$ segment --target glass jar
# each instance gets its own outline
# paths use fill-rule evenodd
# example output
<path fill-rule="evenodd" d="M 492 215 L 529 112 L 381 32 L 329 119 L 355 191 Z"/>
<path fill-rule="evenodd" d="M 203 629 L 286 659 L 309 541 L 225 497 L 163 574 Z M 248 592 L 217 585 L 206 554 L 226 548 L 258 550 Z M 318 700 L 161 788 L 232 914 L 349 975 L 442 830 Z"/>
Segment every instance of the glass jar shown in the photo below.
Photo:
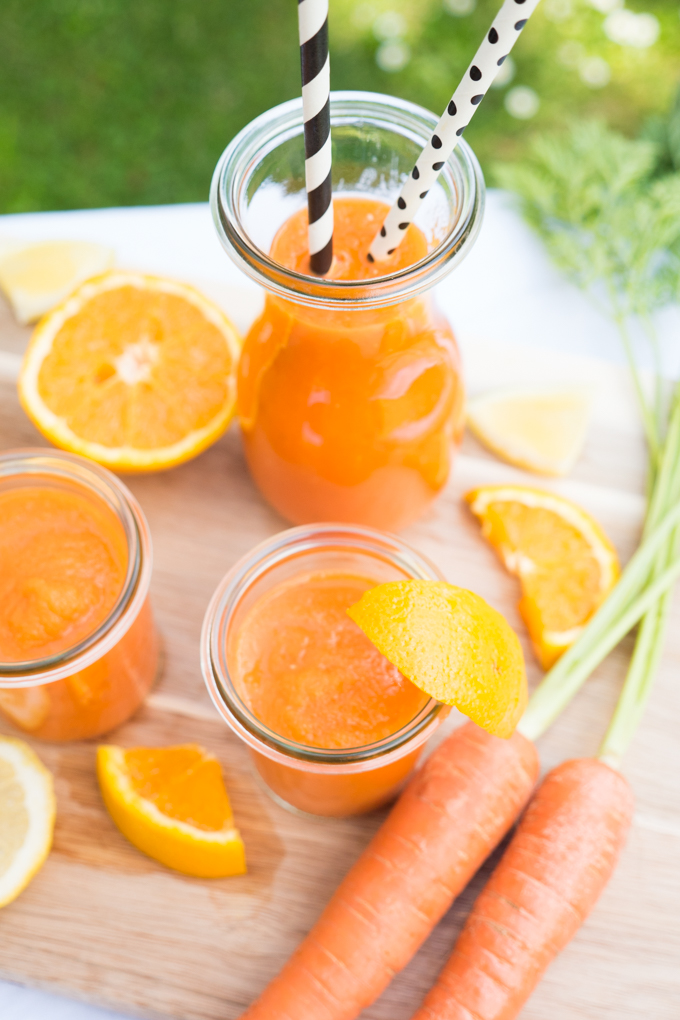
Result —
<path fill-rule="evenodd" d="M 109 471 L 81 457 L 57 451 L 21 450 L 0 455 L 0 494 L 23 486 L 72 493 L 92 504 L 99 515 L 104 514 L 122 534 L 127 555 L 126 574 L 119 596 L 103 622 L 73 646 L 43 658 L 0 663 L 0 711 L 14 726 L 33 737 L 54 742 L 97 737 L 122 723 L 137 709 L 153 683 L 158 669 L 159 648 L 148 596 L 152 567 L 152 550 L 148 526 L 143 513 L 129 490 Z"/>
<path fill-rule="evenodd" d="M 427 256 L 412 266 L 372 280 L 352 281 L 306 276 L 277 264 L 267 255 L 276 232 L 291 215 L 305 205 L 303 124 L 300 99 L 270 110 L 247 126 L 225 150 L 215 170 L 210 201 L 220 240 L 236 264 L 266 290 L 265 309 L 247 334 L 239 369 L 238 408 L 246 456 L 253 477 L 266 499 L 285 517 L 295 523 L 339 519 L 397 531 L 418 517 L 445 485 L 463 426 L 463 393 L 458 352 L 450 326 L 433 305 L 431 291 L 469 252 L 480 229 L 484 202 L 484 183 L 478 161 L 463 140 L 455 150 L 414 220 L 429 242 Z M 424 109 L 394 97 L 358 92 L 331 93 L 334 196 L 365 197 L 392 203 L 438 120 Z"/>
<path fill-rule="evenodd" d="M 204 679 L 219 714 L 248 746 L 257 773 L 277 802 L 309 814 L 340 817 L 370 811 L 394 798 L 413 769 L 425 743 L 449 710 L 431 698 L 407 725 L 382 740 L 361 747 L 325 749 L 298 743 L 279 735 L 257 718 L 238 692 L 234 671 L 235 641 L 241 624 L 254 604 L 273 587 L 298 576 L 330 572 L 359 575 L 380 582 L 409 579 L 442 580 L 438 568 L 397 538 L 358 526 L 329 524 L 295 528 L 281 533 L 259 545 L 233 567 L 216 590 L 206 614 L 201 637 L 201 660 Z"/>

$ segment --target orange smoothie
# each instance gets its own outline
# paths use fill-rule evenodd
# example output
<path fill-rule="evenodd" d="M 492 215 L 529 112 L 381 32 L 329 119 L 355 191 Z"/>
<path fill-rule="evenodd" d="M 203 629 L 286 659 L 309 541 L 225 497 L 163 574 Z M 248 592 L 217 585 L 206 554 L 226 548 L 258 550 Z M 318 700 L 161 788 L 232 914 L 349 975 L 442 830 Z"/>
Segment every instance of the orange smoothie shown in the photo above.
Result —
<path fill-rule="evenodd" d="M 231 655 L 234 685 L 240 697 L 258 719 L 282 738 L 310 747 L 332 749 L 364 747 L 392 736 L 410 723 L 431 699 L 413 685 L 375 648 L 345 611 L 377 582 L 364 577 L 336 572 L 301 575 L 273 587 L 255 603 L 239 626 Z M 256 765 L 268 784 L 285 800 L 313 813 L 347 814 L 372 808 L 390 798 L 412 768 L 420 749 L 393 763 L 352 775 L 327 775 L 299 772 L 256 753 Z"/>
<path fill-rule="evenodd" d="M 356 748 L 384 739 L 408 724 L 430 698 L 412 684 L 379 652 L 345 611 L 376 583 L 363 577 L 334 573 L 298 577 L 273 588 L 257 602 L 240 627 L 236 641 L 234 663 L 236 688 L 252 712 L 276 733 L 298 743 L 321 748 Z"/>
<path fill-rule="evenodd" d="M 263 312 L 246 337 L 239 370 L 238 405 L 247 459 L 258 486 L 272 505 L 291 521 L 337 520 L 396 530 L 416 519 L 444 486 L 449 473 L 453 450 L 462 433 L 463 395 L 457 346 L 447 321 L 433 310 L 429 297 L 414 297 L 383 309 L 308 307 L 268 294 Z M 348 196 L 334 198 L 334 260 L 326 280 L 365 281 L 409 267 L 425 257 L 429 249 L 423 233 L 412 224 L 393 256 L 384 263 L 370 264 L 365 254 L 389 206 L 375 199 Z M 302 208 L 281 227 L 272 244 L 271 256 L 277 263 L 301 273 L 308 273 L 307 212 Z"/>
<path fill-rule="evenodd" d="M 77 492 L 27 486 L 0 493 L 0 662 L 17 662 L 46 658 L 78 644 L 106 619 L 122 590 L 127 570 L 127 548 L 123 528 L 111 511 Z"/>
<path fill-rule="evenodd" d="M 75 490 L 44 485 L 23 485 L 0 491 L 0 661 L 11 673 L 11 664 L 23 665 L 38 660 L 57 661 L 73 652 L 107 621 L 123 590 L 128 566 L 128 549 L 124 527 L 105 502 Z M 65 678 L 29 687 L 0 687 L 0 709 L 16 726 L 40 738 L 55 740 L 75 739 L 95 735 L 115 726 L 134 711 L 153 679 L 158 652 L 148 600 L 119 642 L 97 661 Z M 39 671 L 49 670 L 50 663 L 42 662 Z"/>

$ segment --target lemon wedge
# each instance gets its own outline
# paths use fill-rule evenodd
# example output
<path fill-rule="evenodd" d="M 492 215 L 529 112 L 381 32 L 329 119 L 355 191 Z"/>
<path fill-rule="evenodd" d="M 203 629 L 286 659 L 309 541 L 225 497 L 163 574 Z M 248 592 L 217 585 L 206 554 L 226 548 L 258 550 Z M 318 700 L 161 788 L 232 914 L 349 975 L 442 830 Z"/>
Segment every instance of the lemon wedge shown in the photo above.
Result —
<path fill-rule="evenodd" d="M 348 614 L 384 656 L 416 686 L 444 704 L 454 705 L 480 727 L 497 736 L 510 738 L 527 704 L 527 684 L 523 655 L 518 638 L 503 616 L 476 594 L 445 582 L 410 580 L 384 583 L 366 592 L 359 601 L 348 609 Z"/>
<path fill-rule="evenodd" d="M 130 842 L 149 856 L 168 867 L 196 877 L 223 877 L 246 873 L 245 851 L 239 832 L 235 827 L 230 803 L 217 759 L 198 745 L 188 744 L 161 748 L 135 748 L 127 750 L 114 745 L 101 745 L 97 752 L 97 772 L 104 803 L 115 824 Z"/>
<path fill-rule="evenodd" d="M 559 476 L 569 472 L 581 453 L 587 433 L 592 403 L 592 392 L 585 387 L 567 386 L 539 390 L 535 388 L 516 388 L 496 391 L 471 399 L 468 405 L 467 424 L 480 441 L 499 457 L 512 464 L 539 474 Z"/>
<path fill-rule="evenodd" d="M 55 814 L 55 801 L 52 776 L 29 746 L 22 741 L 0 736 L 0 907 L 10 903 L 22 892 L 44 863 L 52 843 Z"/>
<path fill-rule="evenodd" d="M 102 245 L 83 241 L 50 241 L 28 245 L 15 242 L 5 241 L 0 243 L 0 286 L 9 300 L 18 321 L 24 325 L 35 321 L 65 298 L 84 280 L 102 273 L 112 265 L 114 258 L 113 250 Z"/>

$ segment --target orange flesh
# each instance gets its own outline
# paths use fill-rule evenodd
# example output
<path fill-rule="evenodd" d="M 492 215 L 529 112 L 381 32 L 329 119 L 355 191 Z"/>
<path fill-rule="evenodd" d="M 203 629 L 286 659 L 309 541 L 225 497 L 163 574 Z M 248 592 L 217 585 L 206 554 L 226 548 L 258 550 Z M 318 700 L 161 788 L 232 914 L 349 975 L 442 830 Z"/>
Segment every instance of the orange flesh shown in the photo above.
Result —
<path fill-rule="evenodd" d="M 498 502 L 489 506 L 486 515 L 486 534 L 491 543 L 502 550 L 521 550 L 522 556 L 533 564 L 531 571 L 520 571 L 525 598 L 528 602 L 525 609 L 538 617 L 541 628 L 551 631 L 564 631 L 584 623 L 600 605 L 602 598 L 600 566 L 586 540 L 578 530 L 550 510 L 526 506 L 518 502 Z"/>
<path fill-rule="evenodd" d="M 406 726 L 430 699 L 413 685 L 377 650 L 345 611 L 376 583 L 364 577 L 339 573 L 324 573 L 298 577 L 273 588 L 252 607 L 239 629 L 233 655 L 236 690 L 260 720 L 281 736 L 306 745 L 327 748 L 358 747 L 381 740 Z"/>
<path fill-rule="evenodd" d="M 125 760 L 131 784 L 136 793 L 154 804 L 164 815 L 206 831 L 219 831 L 233 824 L 233 816 L 218 761 L 204 753 L 197 745 L 181 745 L 167 748 L 135 748 L 125 752 Z"/>
<path fill-rule="evenodd" d="M 413 298 L 379 310 L 307 308 L 270 295 L 247 336 L 239 366 L 238 406 L 249 465 L 262 494 L 287 518 L 298 524 L 322 519 L 350 521 L 396 530 L 418 517 L 445 484 L 450 468 L 453 444 L 461 438 L 463 393 L 456 344 L 448 323 L 432 311 L 428 298 Z M 398 250 L 387 262 L 371 264 L 366 258 L 367 249 L 389 206 L 368 198 L 347 197 L 334 200 L 334 263 L 327 278 L 339 280 L 366 280 L 409 266 L 427 255 L 427 242 L 421 231 L 411 224 Z M 270 252 L 280 264 L 306 274 L 308 262 L 305 209 L 298 211 L 279 229 Z"/>
<path fill-rule="evenodd" d="M 123 587 L 127 565 L 127 548 L 123 527 L 106 507 L 76 492 L 40 486 L 28 486 L 0 492 L 0 662 L 19 662 L 51 656 L 74 646 L 94 631 L 109 615 Z"/>
<path fill-rule="evenodd" d="M 62 325 L 40 370 L 38 382 L 41 396 L 48 409 L 65 420 L 76 436 L 110 447 L 130 446 L 142 450 L 156 449 L 181 441 L 192 431 L 205 427 L 219 413 L 228 397 L 233 358 L 221 332 L 201 311 L 182 296 L 127 285 L 96 294 Z"/>

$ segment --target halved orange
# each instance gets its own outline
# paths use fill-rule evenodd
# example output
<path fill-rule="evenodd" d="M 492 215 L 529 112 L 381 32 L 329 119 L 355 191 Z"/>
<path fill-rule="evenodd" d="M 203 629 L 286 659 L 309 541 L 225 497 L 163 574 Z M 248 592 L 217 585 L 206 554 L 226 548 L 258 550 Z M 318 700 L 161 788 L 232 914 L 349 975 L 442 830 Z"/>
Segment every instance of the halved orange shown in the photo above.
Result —
<path fill-rule="evenodd" d="M 187 461 L 209 446 L 226 430 L 234 412 L 236 393 L 236 370 L 241 341 L 234 326 L 218 307 L 189 285 L 137 273 L 114 271 L 87 281 L 37 325 L 26 353 L 19 380 L 20 402 L 34 423 L 53 444 L 122 471 L 155 471 Z"/>
<path fill-rule="evenodd" d="M 548 669 L 579 636 L 585 625 L 609 594 L 619 577 L 619 564 L 615 549 L 597 522 L 578 505 L 553 493 L 520 485 L 484 486 L 468 493 L 464 498 L 481 523 L 483 534 L 494 548 L 508 570 L 519 578 L 522 588 L 519 610 L 526 624 L 538 658 L 544 669 Z"/>
<path fill-rule="evenodd" d="M 122 833 L 139 849 L 168 867 L 196 877 L 222 877 L 246 873 L 244 845 L 234 823 L 231 807 L 218 760 L 198 745 L 188 744 L 161 748 L 135 748 L 127 750 L 113 745 L 101 745 L 97 752 L 97 770 L 100 787 L 107 810 Z"/>
<path fill-rule="evenodd" d="M 385 582 L 366 592 L 359 601 L 349 608 L 348 613 L 382 654 L 417 687 L 444 704 L 454 705 L 480 727 L 500 737 L 510 738 L 527 704 L 527 683 L 522 652 L 518 638 L 503 616 L 474 593 L 444 582 L 420 580 Z"/>

